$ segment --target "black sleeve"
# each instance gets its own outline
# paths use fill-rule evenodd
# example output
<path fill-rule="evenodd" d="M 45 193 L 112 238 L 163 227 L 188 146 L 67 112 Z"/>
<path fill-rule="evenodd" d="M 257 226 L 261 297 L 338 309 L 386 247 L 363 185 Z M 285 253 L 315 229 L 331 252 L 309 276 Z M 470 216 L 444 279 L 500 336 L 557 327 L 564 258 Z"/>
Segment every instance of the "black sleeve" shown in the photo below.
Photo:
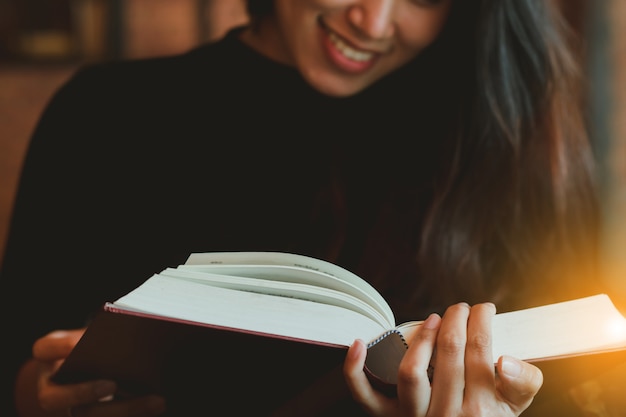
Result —
<path fill-rule="evenodd" d="M 163 268 L 183 263 L 190 253 L 223 250 L 278 250 L 316 256 L 316 248 L 325 248 L 333 229 L 310 222 L 311 208 L 327 175 L 330 155 L 317 141 L 327 129 L 323 123 L 311 123 L 310 114 L 292 103 L 293 88 L 275 88 L 283 73 L 267 82 L 257 67 L 231 60 L 229 54 L 211 49 L 183 56 L 128 62 L 111 62 L 83 68 L 56 93 L 42 115 L 31 139 L 17 193 L 0 279 L 3 297 L 2 316 L 10 343 L 5 343 L 4 391 L 0 410 L 12 410 L 11 388 L 20 365 L 30 356 L 33 341 L 53 330 L 83 327 L 105 301 L 114 301 Z M 326 112 L 327 100 L 321 100 L 318 106 Z M 283 92 L 268 105 L 268 96 Z M 302 151 L 302 143 L 316 143 Z"/>
<path fill-rule="evenodd" d="M 97 105 L 97 92 L 90 86 L 99 84 L 83 71 L 79 71 L 74 77 L 58 90 L 43 113 L 37 125 L 28 148 L 18 188 L 0 277 L 4 326 L 7 335 L 4 354 L 7 362 L 1 373 L 5 381 L 0 409 L 13 411 L 12 388 L 18 368 L 31 354 L 31 348 L 34 341 L 51 330 L 84 326 L 89 315 L 103 302 L 94 289 L 98 286 L 91 280 L 94 276 L 80 260 L 93 238 L 93 226 L 99 192 L 102 160 L 93 156 L 101 146 L 96 145 L 97 135 L 90 135 L 103 121 L 102 108 Z"/>

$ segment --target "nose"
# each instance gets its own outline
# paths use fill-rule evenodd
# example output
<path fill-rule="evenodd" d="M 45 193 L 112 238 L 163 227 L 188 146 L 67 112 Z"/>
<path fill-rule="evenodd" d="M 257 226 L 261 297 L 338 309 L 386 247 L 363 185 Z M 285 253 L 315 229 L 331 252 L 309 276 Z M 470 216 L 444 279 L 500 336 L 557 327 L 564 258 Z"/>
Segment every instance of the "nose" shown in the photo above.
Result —
<path fill-rule="evenodd" d="M 396 0 L 359 0 L 348 9 L 348 20 L 352 26 L 365 36 L 372 39 L 383 39 L 391 37 L 394 33 L 395 21 L 395 10 Z"/>

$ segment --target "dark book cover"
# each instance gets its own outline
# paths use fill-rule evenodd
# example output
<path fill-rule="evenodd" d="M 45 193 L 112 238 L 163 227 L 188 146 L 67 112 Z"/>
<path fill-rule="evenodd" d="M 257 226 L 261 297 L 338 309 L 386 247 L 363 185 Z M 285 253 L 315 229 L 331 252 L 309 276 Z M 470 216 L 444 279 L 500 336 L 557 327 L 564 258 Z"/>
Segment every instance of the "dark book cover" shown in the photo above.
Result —
<path fill-rule="evenodd" d="M 52 379 L 58 383 L 71 383 L 98 378 L 111 379 L 118 381 L 120 396 L 153 393 L 165 395 L 170 415 L 206 415 L 207 410 L 223 410 L 220 415 L 296 415 L 286 412 L 295 408 L 310 407 L 309 411 L 320 410 L 348 395 L 340 369 L 348 348 L 276 337 L 179 321 L 154 318 L 144 315 L 127 314 L 103 310 L 96 317 L 70 355 Z"/>

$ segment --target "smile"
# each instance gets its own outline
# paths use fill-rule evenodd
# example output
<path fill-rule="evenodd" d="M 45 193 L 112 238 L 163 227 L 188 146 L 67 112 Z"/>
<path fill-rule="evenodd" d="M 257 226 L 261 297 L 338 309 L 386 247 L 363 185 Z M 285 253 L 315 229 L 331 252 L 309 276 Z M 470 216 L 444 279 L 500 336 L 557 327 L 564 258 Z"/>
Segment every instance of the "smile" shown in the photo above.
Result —
<path fill-rule="evenodd" d="M 360 62 L 364 62 L 369 61 L 374 58 L 374 53 L 355 49 L 348 44 L 341 38 L 337 34 L 326 28 L 328 35 L 330 41 L 341 54 L 347 58 L 353 61 Z"/>

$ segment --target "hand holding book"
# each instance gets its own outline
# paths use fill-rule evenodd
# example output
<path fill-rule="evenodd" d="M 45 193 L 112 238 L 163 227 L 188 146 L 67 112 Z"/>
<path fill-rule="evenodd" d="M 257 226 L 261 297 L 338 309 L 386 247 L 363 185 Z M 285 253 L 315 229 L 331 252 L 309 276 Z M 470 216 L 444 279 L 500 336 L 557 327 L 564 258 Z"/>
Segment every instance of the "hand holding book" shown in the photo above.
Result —
<path fill-rule="evenodd" d="M 491 321 L 496 308 L 491 304 L 481 304 L 470 307 L 464 304 L 450 306 L 442 319 L 434 313 L 415 331 L 408 349 L 399 365 L 396 395 L 389 397 L 382 394 L 372 387 L 364 371 L 366 352 L 364 343 L 356 343 L 349 349 L 344 367 L 347 383 L 354 398 L 368 410 L 376 410 L 373 415 L 396 416 L 400 410 L 412 410 L 408 415 L 474 415 L 478 409 L 486 415 L 517 416 L 529 406 L 542 383 L 542 375 L 539 369 L 532 365 L 510 357 L 501 357 L 494 370 L 490 341 L 491 337 Z"/>
<path fill-rule="evenodd" d="M 294 254 L 254 252 L 192 254 L 185 264 L 154 275 L 137 288 L 114 302 L 106 304 L 53 379 L 59 383 L 69 383 L 98 378 L 115 379 L 125 391 L 137 393 L 161 393 L 184 405 L 192 393 L 202 396 L 201 385 L 186 386 L 179 381 L 188 380 L 189 374 L 212 375 L 224 389 L 210 388 L 217 398 L 231 403 L 237 400 L 227 387 L 234 387 L 252 394 L 256 409 L 275 409 L 342 365 L 347 349 L 357 338 L 367 342 L 366 371 L 375 383 L 394 388 L 398 381 L 398 370 L 415 333 L 422 331 L 423 321 L 396 324 L 392 311 L 377 291 L 361 278 L 333 264 Z M 492 364 L 504 355 L 534 362 L 624 349 L 626 345 L 626 321 L 605 294 L 592 297 L 495 315 L 491 320 L 492 351 L 488 352 Z M 467 318 L 445 321 L 453 323 L 468 323 Z M 464 324 L 455 331 L 465 338 L 464 328 Z M 456 305 L 452 311 L 464 309 Z"/>

